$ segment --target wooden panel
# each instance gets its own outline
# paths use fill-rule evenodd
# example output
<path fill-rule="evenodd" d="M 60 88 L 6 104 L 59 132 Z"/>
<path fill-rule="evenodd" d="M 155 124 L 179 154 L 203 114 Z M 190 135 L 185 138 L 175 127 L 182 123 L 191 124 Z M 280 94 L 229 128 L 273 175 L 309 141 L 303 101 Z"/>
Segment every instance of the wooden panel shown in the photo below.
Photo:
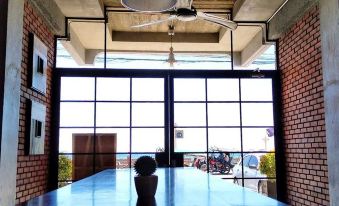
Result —
<path fill-rule="evenodd" d="M 95 172 L 102 171 L 102 170 L 116 168 L 116 154 L 105 155 L 101 155 L 97 153 L 116 153 L 116 134 L 96 134 L 96 138 L 95 153 L 96 153 L 95 160 L 95 168 L 93 168 L 94 158 L 93 152 L 94 144 L 94 134 L 90 133 L 84 133 L 82 134 L 73 134 L 72 141 L 73 153 L 89 153 L 85 154 L 73 155 L 72 162 L 72 176 L 73 180 L 77 180 L 82 179 L 89 176 L 93 173 L 93 169 L 95 169 Z"/>
<path fill-rule="evenodd" d="M 116 151 L 116 140 L 117 135 L 115 134 L 97 134 L 96 153 L 115 153 Z M 113 155 L 97 155 L 96 158 L 96 166 L 95 171 L 98 172 L 103 170 L 108 169 L 116 168 L 116 156 L 115 154 Z"/>
<path fill-rule="evenodd" d="M 95 152 L 98 153 L 115 153 L 116 151 L 116 134 L 96 134 L 96 147 Z"/>
<path fill-rule="evenodd" d="M 93 151 L 93 134 L 73 134 L 72 137 L 72 149 L 73 153 L 92 153 Z"/>

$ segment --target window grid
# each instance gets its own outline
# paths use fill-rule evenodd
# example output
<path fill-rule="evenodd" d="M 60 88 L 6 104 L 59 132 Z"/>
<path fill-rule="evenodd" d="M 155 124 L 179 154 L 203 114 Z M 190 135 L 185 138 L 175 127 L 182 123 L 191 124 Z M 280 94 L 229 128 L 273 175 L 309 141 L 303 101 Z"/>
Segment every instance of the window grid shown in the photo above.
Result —
<path fill-rule="evenodd" d="M 206 157 L 208 157 L 212 154 L 217 154 L 221 152 L 226 153 L 241 153 L 241 161 L 245 155 L 250 153 L 253 154 L 261 154 L 276 153 L 271 151 L 264 151 L 260 150 L 256 151 L 250 151 L 244 150 L 243 139 L 243 129 L 250 128 L 254 128 L 265 129 L 270 127 L 274 127 L 274 125 L 262 126 L 244 126 L 242 122 L 242 107 L 244 103 L 273 103 L 273 99 L 270 101 L 242 101 L 241 84 L 241 78 L 238 78 L 239 90 L 239 101 L 208 101 L 208 79 L 210 78 L 205 78 L 205 101 L 188 101 L 190 100 L 182 101 L 173 101 L 174 106 L 179 103 L 185 103 L 198 104 L 204 103 L 206 112 L 205 121 L 206 126 L 195 126 L 185 125 L 175 126 L 174 129 L 179 128 L 199 128 L 206 129 L 206 151 L 190 152 L 191 151 L 175 152 L 178 153 L 182 153 L 183 155 L 188 154 L 206 154 Z M 241 147 L 240 151 L 224 151 L 214 152 L 209 150 L 209 130 L 207 130 L 211 128 L 240 128 L 240 139 Z M 208 121 L 208 103 L 238 103 L 240 111 L 239 110 L 240 116 L 240 126 L 209 126 Z M 244 166 L 241 162 L 242 174 L 240 179 L 244 188 L 244 182 L 248 179 L 258 179 L 262 180 L 275 179 L 276 177 L 245 177 L 244 172 Z M 209 161 L 207 161 L 207 168 L 210 168 Z M 231 178 L 226 177 L 222 179 L 234 179 L 233 177 Z M 209 172 L 209 169 L 206 170 Z"/>
<path fill-rule="evenodd" d="M 164 116 L 165 119 L 164 126 L 132 126 L 132 103 L 161 103 L 165 105 L 166 98 L 164 101 L 132 101 L 132 77 L 129 78 L 130 84 L 130 97 L 129 101 L 118 101 L 100 100 L 96 100 L 97 86 L 97 77 L 93 77 L 95 78 L 95 93 L 93 101 L 89 100 L 60 100 L 60 103 L 81 103 L 83 102 L 94 103 L 94 122 L 93 127 L 64 126 L 58 128 L 90 128 L 94 130 L 94 137 L 96 137 L 96 130 L 102 128 L 129 128 L 130 142 L 129 152 L 101 153 L 59 153 L 59 155 L 93 155 L 93 174 L 95 171 L 96 160 L 95 155 L 109 155 L 120 154 L 129 155 L 129 167 L 131 167 L 132 159 L 132 154 L 156 154 L 153 152 L 132 152 L 132 128 L 161 128 L 165 130 L 165 125 L 167 125 L 165 115 Z M 177 103 L 205 103 L 206 126 L 176 126 L 173 128 L 202 128 L 206 129 L 206 152 L 178 152 L 176 153 L 189 154 L 206 154 L 207 158 L 211 154 L 215 154 L 218 152 L 209 151 L 209 133 L 208 129 L 213 128 L 240 128 L 240 139 L 241 147 L 240 151 L 233 151 L 229 153 L 241 153 L 241 159 L 243 159 L 244 155 L 248 153 L 273 153 L 270 151 L 244 151 L 243 144 L 243 128 L 264 128 L 272 127 L 272 125 L 266 126 L 242 126 L 242 103 L 273 103 L 273 101 L 242 101 L 241 90 L 241 78 L 238 78 L 239 86 L 239 101 L 208 101 L 208 78 L 204 78 L 205 82 L 205 101 L 175 101 L 171 100 L 174 106 L 176 102 Z M 96 126 L 96 121 L 97 103 L 130 103 L 130 121 L 129 126 Z M 208 121 L 208 103 L 238 103 L 240 111 L 240 126 L 209 126 Z M 265 178 L 252 178 L 250 177 L 244 178 L 244 174 L 242 174 L 242 184 L 244 187 L 244 181 L 247 179 L 276 179 L 274 178 L 267 177 Z M 94 138 L 94 145 L 93 151 L 95 151 L 96 138 Z M 244 173 L 244 167 L 242 163 L 242 173 Z M 69 180 L 59 180 L 59 182 L 64 182 Z M 164 85 L 166 81 L 164 78 Z M 164 94 L 168 91 L 164 91 Z M 166 85 L 164 88 L 166 89 Z"/>

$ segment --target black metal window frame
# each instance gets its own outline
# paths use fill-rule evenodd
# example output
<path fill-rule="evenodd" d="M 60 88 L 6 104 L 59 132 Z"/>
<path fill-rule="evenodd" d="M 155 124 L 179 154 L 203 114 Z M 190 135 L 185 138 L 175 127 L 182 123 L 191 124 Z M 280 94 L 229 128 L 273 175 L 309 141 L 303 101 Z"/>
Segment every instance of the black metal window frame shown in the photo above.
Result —
<path fill-rule="evenodd" d="M 175 154 L 173 141 L 174 137 L 174 110 L 173 110 L 175 101 L 173 99 L 173 80 L 177 78 L 185 78 L 190 79 L 194 78 L 203 79 L 215 79 L 228 78 L 249 79 L 253 78 L 253 71 L 237 71 L 201 70 L 140 70 L 110 69 L 88 69 L 60 68 L 54 70 L 54 77 L 56 81 L 54 83 L 55 92 L 54 101 L 55 115 L 54 134 L 57 138 L 59 135 L 59 129 L 64 127 L 59 127 L 60 103 L 62 102 L 60 99 L 61 77 L 83 77 L 100 78 L 104 77 L 117 78 L 164 78 L 164 95 L 165 115 L 164 113 L 165 123 L 164 127 L 165 135 L 165 153 L 168 154 L 168 158 L 170 159 L 172 154 Z M 273 103 L 275 139 L 275 151 L 277 172 L 281 168 L 283 164 L 281 156 L 282 152 L 281 136 L 281 132 L 279 96 L 279 71 L 261 71 L 265 78 L 272 79 L 272 89 L 273 101 L 252 101 L 248 102 L 239 100 L 237 103 Z M 236 126 L 236 128 L 240 128 L 241 134 L 241 151 L 231 152 L 232 153 L 240 153 L 242 157 L 249 152 L 243 150 L 242 128 L 267 128 L 264 126 L 245 127 L 240 123 L 240 127 Z M 182 154 L 204 154 L 208 155 L 215 152 L 208 151 L 208 128 L 212 128 L 213 127 L 207 125 L 200 128 L 206 128 L 207 147 L 206 152 L 182 152 Z M 131 159 L 132 154 L 156 154 L 153 152 L 130 152 L 126 153 L 113 153 L 116 154 L 129 154 Z M 277 184 L 277 188 L 284 184 L 284 178 L 279 177 L 282 175 L 276 175 Z M 57 160 L 59 155 L 64 154 L 72 155 L 72 153 L 59 153 L 58 146 L 54 149 L 55 153 L 55 159 Z M 101 128 L 96 126 L 95 120 L 96 112 L 94 112 L 94 137 L 96 128 Z M 264 179 L 262 178 L 245 178 L 242 174 L 242 185 L 245 179 Z M 95 160 L 93 163 L 93 174 L 95 171 Z M 251 151 L 250 153 L 265 153 L 262 151 L 255 152 Z M 239 80 L 239 92 L 241 92 L 241 85 Z M 279 188 L 278 192 L 278 200 L 281 193 Z M 207 98 L 203 103 L 208 104 Z M 206 109 L 206 120 L 208 121 L 207 115 L 208 114 Z M 240 108 L 240 120 L 241 122 L 241 110 Z M 96 100 L 93 102 L 102 102 Z M 112 129 L 117 127 L 108 127 Z M 239 98 L 241 98 L 241 94 L 239 94 Z M 65 101 L 69 103 L 73 101 Z M 223 102 L 230 102 L 228 101 L 220 101 Z M 168 163 L 170 167 L 170 160 Z M 132 134 L 130 133 L 130 139 Z M 130 129 L 132 128 L 130 124 Z"/>

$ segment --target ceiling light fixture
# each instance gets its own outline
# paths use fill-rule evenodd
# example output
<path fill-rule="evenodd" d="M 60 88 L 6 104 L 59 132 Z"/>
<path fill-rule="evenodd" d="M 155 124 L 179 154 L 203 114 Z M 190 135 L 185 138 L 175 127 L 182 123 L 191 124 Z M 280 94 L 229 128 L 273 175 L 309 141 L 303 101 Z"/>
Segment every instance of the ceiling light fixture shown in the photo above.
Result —
<path fill-rule="evenodd" d="M 174 27 L 173 25 L 169 25 L 169 29 L 168 34 L 170 37 L 170 50 L 169 55 L 167 61 L 169 63 L 171 68 L 175 67 L 174 66 L 174 62 L 175 64 L 176 62 L 174 54 L 172 45 L 174 33 Z"/>

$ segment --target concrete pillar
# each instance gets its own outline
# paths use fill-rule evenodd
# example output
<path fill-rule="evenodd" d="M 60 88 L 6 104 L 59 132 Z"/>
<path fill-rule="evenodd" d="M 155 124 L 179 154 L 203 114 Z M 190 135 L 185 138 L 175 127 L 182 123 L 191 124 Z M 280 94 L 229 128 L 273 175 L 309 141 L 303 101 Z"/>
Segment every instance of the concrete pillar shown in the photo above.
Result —
<path fill-rule="evenodd" d="M 339 0 L 320 0 L 320 21 L 322 49 L 322 58 L 324 86 L 325 119 L 326 127 L 326 134 L 328 162 L 330 205 L 335 206 L 339 205 L 339 131 Z"/>
<path fill-rule="evenodd" d="M 4 0 L 0 2 L 1 9 L 1 13 L 3 12 L 8 15 L 6 19 L 1 14 L 0 21 L 1 32 L 0 37 L 6 37 L 4 38 L 0 38 L 0 45 L 3 46 L 0 51 L 0 77 L 2 86 L 0 88 L 1 99 L 0 106 L 2 111 L 0 125 L 1 123 L 0 139 L 1 143 L 0 164 L 0 206 L 11 206 L 15 205 L 16 189 L 17 156 L 19 120 L 20 98 L 21 70 L 22 50 L 23 22 L 24 0 Z"/>

